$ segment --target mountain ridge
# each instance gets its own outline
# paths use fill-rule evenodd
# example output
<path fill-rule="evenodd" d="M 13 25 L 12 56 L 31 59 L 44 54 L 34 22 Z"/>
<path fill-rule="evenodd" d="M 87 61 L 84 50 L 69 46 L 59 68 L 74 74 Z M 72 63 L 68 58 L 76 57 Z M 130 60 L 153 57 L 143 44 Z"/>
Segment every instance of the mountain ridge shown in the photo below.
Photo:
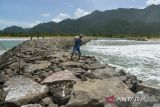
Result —
<path fill-rule="evenodd" d="M 60 34 L 58 33 L 65 34 L 85 33 L 88 34 L 160 34 L 158 27 L 160 27 L 160 5 L 151 5 L 143 9 L 129 8 L 121 8 L 110 10 L 102 11 L 96 10 L 92 12 L 92 13 L 77 19 L 66 19 L 58 23 L 50 21 L 51 22 L 43 23 L 39 24 L 33 27 L 26 31 L 26 30 L 22 28 L 15 28 L 16 32 L 26 32 L 30 33 L 37 32 L 43 33 Z M 10 27 L 3 29 L 3 32 L 8 32 L 15 31 Z"/>

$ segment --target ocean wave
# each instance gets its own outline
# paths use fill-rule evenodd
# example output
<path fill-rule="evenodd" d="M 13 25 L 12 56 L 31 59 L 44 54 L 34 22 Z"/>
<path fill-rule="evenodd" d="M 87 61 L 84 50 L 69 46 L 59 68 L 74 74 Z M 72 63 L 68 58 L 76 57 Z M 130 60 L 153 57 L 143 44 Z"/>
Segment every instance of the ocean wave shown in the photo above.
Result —
<path fill-rule="evenodd" d="M 95 40 L 87 44 L 82 47 L 83 52 L 88 55 L 93 55 L 100 61 L 104 63 L 110 64 L 112 66 L 116 67 L 116 69 L 123 69 L 127 72 L 131 74 L 135 75 L 140 79 L 154 85 L 160 84 L 160 79 L 156 77 L 160 77 L 160 53 L 160 42 L 146 41 L 141 42 L 126 40 L 128 41 L 108 40 Z"/>
<path fill-rule="evenodd" d="M 0 55 L 1 55 L 7 51 L 5 50 L 0 50 Z"/>

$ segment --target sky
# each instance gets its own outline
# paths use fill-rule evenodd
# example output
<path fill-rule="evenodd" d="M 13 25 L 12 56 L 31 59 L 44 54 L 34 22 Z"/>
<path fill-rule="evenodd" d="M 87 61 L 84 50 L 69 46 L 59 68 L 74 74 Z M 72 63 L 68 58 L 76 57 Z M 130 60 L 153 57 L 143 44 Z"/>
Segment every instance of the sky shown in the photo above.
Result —
<path fill-rule="evenodd" d="M 0 0 L 0 30 L 1 30 L 7 27 L 15 25 L 18 26 L 25 28 L 32 27 L 40 23 L 48 22 L 50 21 L 59 22 L 67 18 L 76 19 L 83 16 L 87 15 L 96 10 L 100 10 L 101 11 L 114 9 L 121 8 L 138 8 L 142 9 L 148 6 L 148 5 L 155 4 L 155 5 L 160 4 L 160 0 Z"/>

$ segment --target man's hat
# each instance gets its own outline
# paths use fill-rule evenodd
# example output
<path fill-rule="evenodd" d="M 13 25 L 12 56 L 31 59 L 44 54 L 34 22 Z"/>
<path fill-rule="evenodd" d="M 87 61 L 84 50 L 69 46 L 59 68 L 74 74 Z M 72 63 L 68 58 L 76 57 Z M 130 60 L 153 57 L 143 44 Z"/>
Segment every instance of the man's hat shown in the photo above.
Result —
<path fill-rule="evenodd" d="M 85 35 L 81 34 L 80 33 L 80 37 L 83 37 Z"/>

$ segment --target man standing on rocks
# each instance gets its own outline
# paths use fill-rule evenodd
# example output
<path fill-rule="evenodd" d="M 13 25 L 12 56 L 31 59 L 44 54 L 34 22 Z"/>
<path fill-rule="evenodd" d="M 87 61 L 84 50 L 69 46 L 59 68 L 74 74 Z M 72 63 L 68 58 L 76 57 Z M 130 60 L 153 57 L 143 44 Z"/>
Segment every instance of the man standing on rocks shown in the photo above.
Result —
<path fill-rule="evenodd" d="M 74 45 L 73 50 L 71 54 L 71 60 L 73 60 L 73 56 L 76 52 L 77 51 L 79 55 L 79 58 L 78 58 L 80 61 L 81 54 L 80 47 L 82 43 L 82 41 L 83 35 L 81 33 L 80 35 L 75 37 L 74 40 Z"/>

